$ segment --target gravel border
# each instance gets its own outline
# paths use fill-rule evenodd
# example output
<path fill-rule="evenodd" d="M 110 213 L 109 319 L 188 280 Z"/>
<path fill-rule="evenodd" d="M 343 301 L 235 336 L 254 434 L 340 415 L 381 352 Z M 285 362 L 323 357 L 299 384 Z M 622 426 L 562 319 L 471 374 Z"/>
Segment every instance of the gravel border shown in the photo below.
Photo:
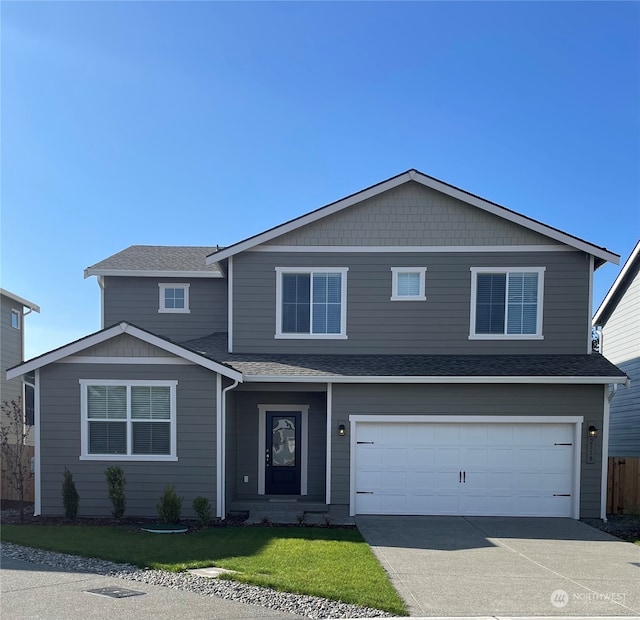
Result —
<path fill-rule="evenodd" d="M 197 576 L 187 572 L 175 573 L 160 570 L 142 569 L 131 565 L 41 550 L 9 543 L 1 543 L 0 548 L 1 556 L 76 572 L 86 572 L 197 593 L 269 608 L 312 618 L 358 618 L 393 617 L 388 613 L 380 610 L 343 603 L 312 596 L 279 592 L 271 589 L 230 581 Z"/>

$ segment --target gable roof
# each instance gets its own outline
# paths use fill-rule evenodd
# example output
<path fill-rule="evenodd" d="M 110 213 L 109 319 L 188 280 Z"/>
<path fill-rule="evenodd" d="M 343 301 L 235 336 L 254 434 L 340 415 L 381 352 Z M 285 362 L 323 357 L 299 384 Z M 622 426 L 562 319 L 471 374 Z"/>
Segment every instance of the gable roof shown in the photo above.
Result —
<path fill-rule="evenodd" d="M 28 300 L 6 290 L 7 289 L 0 288 L 0 294 L 16 302 L 24 307 L 28 308 L 33 311 L 40 313 L 40 307 L 36 304 Z"/>
<path fill-rule="evenodd" d="M 367 383 L 511 383 L 609 384 L 626 383 L 628 379 L 626 374 L 600 354 L 467 355 L 407 355 L 401 354 L 379 355 L 311 354 L 246 354 L 228 353 L 226 349 L 227 334 L 215 333 L 206 337 L 182 343 L 184 347 L 205 356 L 219 360 L 243 373 L 244 382 Z"/>
<path fill-rule="evenodd" d="M 242 374 L 224 363 L 218 362 L 159 336 L 126 322 L 122 322 L 94 333 L 15 366 L 7 370 L 7 379 L 12 379 L 67 357 L 122 334 L 127 334 L 166 351 L 176 356 L 240 382 L 242 381 Z"/>
<path fill-rule="evenodd" d="M 217 263 L 243 251 L 248 250 L 282 235 L 314 222 L 401 185 L 413 181 L 466 203 L 567 245 L 592 255 L 596 258 L 595 264 L 596 268 L 608 261 L 618 265 L 620 257 L 615 253 L 535 220 L 427 175 L 415 169 L 411 169 L 403 173 L 277 226 L 232 245 L 216 251 L 209 255 L 206 260 L 208 265 Z"/>
<path fill-rule="evenodd" d="M 224 277 L 222 271 L 218 265 L 207 265 L 206 256 L 219 250 L 219 246 L 173 246 L 133 245 L 85 269 L 84 274 L 85 279 L 91 276 L 114 276 L 147 277 L 151 276 L 164 277 L 193 277 L 216 278 Z"/>
<path fill-rule="evenodd" d="M 632 282 L 635 276 L 640 270 L 640 240 L 639 240 L 621 270 L 595 314 L 593 320 L 593 325 L 605 325 Z"/>

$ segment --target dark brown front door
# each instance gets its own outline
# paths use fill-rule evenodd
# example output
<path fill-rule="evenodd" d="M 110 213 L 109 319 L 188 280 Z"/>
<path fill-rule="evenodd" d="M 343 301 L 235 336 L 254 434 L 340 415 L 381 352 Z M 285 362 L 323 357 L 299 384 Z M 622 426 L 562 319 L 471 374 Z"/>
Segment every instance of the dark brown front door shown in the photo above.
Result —
<path fill-rule="evenodd" d="M 266 435 L 265 476 L 265 494 L 285 494 L 296 495 L 300 494 L 300 428 L 301 416 L 300 412 L 289 412 L 267 411 L 266 416 Z"/>

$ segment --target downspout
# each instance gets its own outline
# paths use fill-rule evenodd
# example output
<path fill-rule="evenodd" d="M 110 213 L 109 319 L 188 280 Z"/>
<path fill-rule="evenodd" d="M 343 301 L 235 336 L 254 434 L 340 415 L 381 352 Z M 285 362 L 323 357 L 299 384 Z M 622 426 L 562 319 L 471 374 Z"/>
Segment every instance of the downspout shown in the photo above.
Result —
<path fill-rule="evenodd" d="M 100 304 L 100 321 L 101 329 L 104 329 L 105 325 L 104 324 L 104 276 L 98 276 L 97 281 L 100 288 L 100 293 L 101 297 Z"/>
<path fill-rule="evenodd" d="M 217 503 L 216 516 L 224 520 L 226 516 L 226 415 L 226 396 L 227 392 L 237 387 L 240 381 L 236 380 L 231 384 L 222 390 L 222 377 L 219 373 L 217 376 L 217 410 L 219 414 L 217 417 Z"/>
<path fill-rule="evenodd" d="M 601 491 L 601 512 L 600 517 L 605 523 L 607 520 L 606 510 L 607 502 L 608 470 L 608 450 L 609 434 L 610 412 L 610 403 L 616 393 L 618 388 L 618 384 L 611 384 L 611 389 L 605 388 L 603 418 L 602 441 L 602 454 Z"/>
<path fill-rule="evenodd" d="M 40 412 L 40 369 L 35 369 L 34 402 L 34 491 L 34 516 L 39 516 L 41 513 L 41 472 L 40 421 L 41 417 Z"/>

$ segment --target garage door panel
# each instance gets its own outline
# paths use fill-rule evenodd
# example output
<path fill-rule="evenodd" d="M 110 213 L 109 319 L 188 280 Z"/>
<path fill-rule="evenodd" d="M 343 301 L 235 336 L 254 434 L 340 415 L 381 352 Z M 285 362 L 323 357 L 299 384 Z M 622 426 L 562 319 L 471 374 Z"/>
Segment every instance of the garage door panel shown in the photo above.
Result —
<path fill-rule="evenodd" d="M 356 492 L 356 512 L 360 514 L 402 514 L 552 516 L 571 516 L 572 506 L 575 426 L 571 424 L 457 423 L 415 423 L 377 422 L 356 424 Z M 461 482 L 463 472 L 466 478 Z"/>

